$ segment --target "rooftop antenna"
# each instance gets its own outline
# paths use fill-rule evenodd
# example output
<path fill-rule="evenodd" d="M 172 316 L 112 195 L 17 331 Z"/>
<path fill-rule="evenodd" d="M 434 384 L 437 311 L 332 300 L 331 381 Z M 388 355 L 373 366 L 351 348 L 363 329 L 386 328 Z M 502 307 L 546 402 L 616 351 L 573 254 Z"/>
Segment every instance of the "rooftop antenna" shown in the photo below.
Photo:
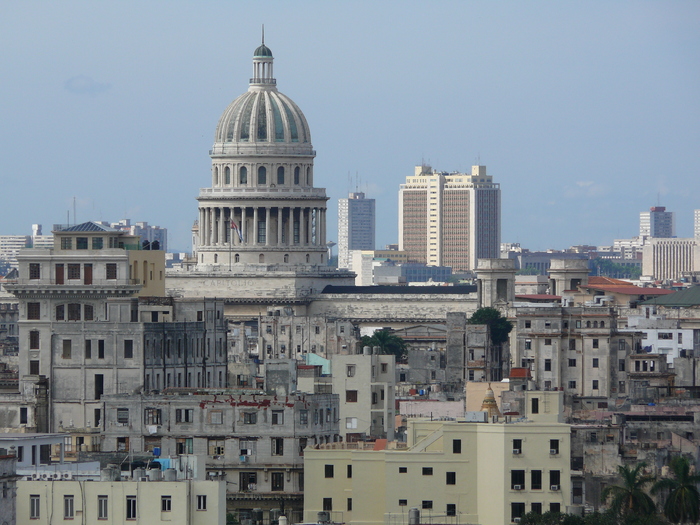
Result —
<path fill-rule="evenodd" d="M 77 224 L 76 219 L 76 198 L 74 195 L 73 202 L 73 217 L 74 225 Z"/>
<path fill-rule="evenodd" d="M 264 46 L 264 24 L 262 24 L 262 43 Z"/>
<path fill-rule="evenodd" d="M 358 173 L 356 170 L 355 183 L 355 192 L 357 192 L 359 191 L 358 182 Z"/>

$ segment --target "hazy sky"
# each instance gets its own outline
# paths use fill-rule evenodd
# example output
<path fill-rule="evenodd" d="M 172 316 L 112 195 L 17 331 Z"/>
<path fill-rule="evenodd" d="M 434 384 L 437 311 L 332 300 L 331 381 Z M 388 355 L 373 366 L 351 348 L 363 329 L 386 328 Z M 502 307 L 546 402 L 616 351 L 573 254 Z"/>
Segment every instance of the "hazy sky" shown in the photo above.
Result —
<path fill-rule="evenodd" d="M 466 1 L 278 2 L 85 1 L 41 2 L 6 0 L 0 10 L 0 169 L 3 184 L 0 218 L 1 234 L 30 234 L 32 223 L 63 223 L 76 198 L 77 221 L 133 219 L 169 228 L 170 248 L 190 251 L 190 229 L 197 216 L 197 190 L 211 184 L 209 151 L 218 119 L 228 104 L 247 89 L 253 51 L 260 42 L 260 26 L 265 23 L 266 43 L 273 51 L 278 88 L 296 102 L 307 116 L 316 153 L 315 184 L 329 189 L 329 239 L 337 240 L 337 200 L 354 188 L 356 174 L 368 196 L 377 199 L 377 246 L 397 241 L 397 188 L 422 160 L 441 171 L 466 170 L 479 159 L 502 188 L 502 242 L 519 242 L 530 249 L 563 248 L 575 244 L 604 244 L 637 234 L 639 212 L 659 203 L 676 212 L 678 236 L 692 236 L 692 211 L 700 206 L 700 2 L 470 2 Z"/>

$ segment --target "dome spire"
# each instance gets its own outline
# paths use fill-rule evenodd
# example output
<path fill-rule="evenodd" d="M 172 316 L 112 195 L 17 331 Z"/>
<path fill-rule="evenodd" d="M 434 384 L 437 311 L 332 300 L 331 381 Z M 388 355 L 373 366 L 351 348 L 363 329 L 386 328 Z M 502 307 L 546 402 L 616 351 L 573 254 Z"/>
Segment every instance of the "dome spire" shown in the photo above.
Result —
<path fill-rule="evenodd" d="M 264 44 L 264 24 L 262 27 L 262 44 L 255 50 L 253 60 L 253 78 L 250 79 L 251 86 L 276 86 L 276 81 L 273 76 L 273 56 L 271 50 Z"/>

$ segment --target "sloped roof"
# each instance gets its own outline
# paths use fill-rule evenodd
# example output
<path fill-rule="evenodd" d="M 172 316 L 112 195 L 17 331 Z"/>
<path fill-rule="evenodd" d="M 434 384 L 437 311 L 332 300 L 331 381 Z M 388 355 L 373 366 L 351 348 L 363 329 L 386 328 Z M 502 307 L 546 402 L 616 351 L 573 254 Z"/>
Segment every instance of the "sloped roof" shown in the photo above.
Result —
<path fill-rule="evenodd" d="M 103 225 L 94 221 L 89 221 L 84 223 L 76 225 L 60 230 L 62 232 L 97 232 L 102 231 L 109 232 L 113 232 L 118 231 L 108 226 Z"/>
<path fill-rule="evenodd" d="M 588 285 L 580 285 L 580 288 L 587 289 L 585 288 L 626 295 L 657 295 L 657 296 L 675 293 L 674 291 L 666 289 L 646 287 L 641 287 L 620 281 L 625 284 L 612 284 L 590 285 L 590 281 Z"/>
<path fill-rule="evenodd" d="M 700 306 L 700 284 L 684 290 L 675 292 L 671 294 L 651 299 L 640 303 L 643 305 L 651 305 L 687 307 Z"/>
<path fill-rule="evenodd" d="M 513 367 L 515 368 L 511 368 L 509 378 L 527 378 L 527 379 L 531 378 L 530 370 L 529 368 Z"/>
<path fill-rule="evenodd" d="M 534 301 L 542 301 L 546 300 L 553 301 L 557 301 L 561 300 L 561 296 L 556 295 L 544 294 L 516 294 L 514 298 L 518 299 Z"/>

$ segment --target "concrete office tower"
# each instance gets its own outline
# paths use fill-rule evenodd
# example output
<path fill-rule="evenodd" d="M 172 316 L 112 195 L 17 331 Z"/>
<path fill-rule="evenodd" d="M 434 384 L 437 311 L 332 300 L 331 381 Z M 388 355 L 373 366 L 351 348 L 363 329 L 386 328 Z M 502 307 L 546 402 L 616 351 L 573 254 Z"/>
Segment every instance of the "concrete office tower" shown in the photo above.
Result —
<path fill-rule="evenodd" d="M 215 132 L 215 141 L 210 153 L 212 161 L 212 187 L 200 189 L 199 198 L 199 217 L 195 249 L 198 267 L 228 267 L 230 257 L 232 264 L 325 265 L 327 261 L 326 232 L 326 189 L 314 187 L 313 161 L 316 154 L 311 143 L 309 127 L 303 113 L 292 100 L 278 91 L 273 73 L 273 54 L 264 43 L 254 51 L 253 72 L 248 91 L 233 101 L 222 114 Z"/>
<path fill-rule="evenodd" d="M 640 237 L 672 238 L 676 236 L 675 229 L 675 212 L 667 212 L 665 207 L 658 206 L 651 207 L 649 212 L 640 212 Z"/>
<path fill-rule="evenodd" d="M 475 270 L 479 258 L 499 258 L 500 238 L 500 184 L 492 182 L 492 177 L 486 174 L 486 166 L 473 166 L 471 174 L 438 172 L 425 165 L 415 167 L 415 175 L 407 177 L 406 182 L 400 186 L 399 199 L 399 249 L 407 251 L 412 262 L 417 262 L 439 266 L 450 266 L 456 271 Z"/>
<path fill-rule="evenodd" d="M 349 193 L 349 198 L 339 199 L 338 226 L 338 268 L 349 268 L 351 263 L 351 250 L 374 250 L 375 246 L 375 199 L 366 199 L 364 193 L 360 192 Z"/>
<path fill-rule="evenodd" d="M 694 236 L 696 239 L 700 239 L 700 210 L 694 210 Z"/>

